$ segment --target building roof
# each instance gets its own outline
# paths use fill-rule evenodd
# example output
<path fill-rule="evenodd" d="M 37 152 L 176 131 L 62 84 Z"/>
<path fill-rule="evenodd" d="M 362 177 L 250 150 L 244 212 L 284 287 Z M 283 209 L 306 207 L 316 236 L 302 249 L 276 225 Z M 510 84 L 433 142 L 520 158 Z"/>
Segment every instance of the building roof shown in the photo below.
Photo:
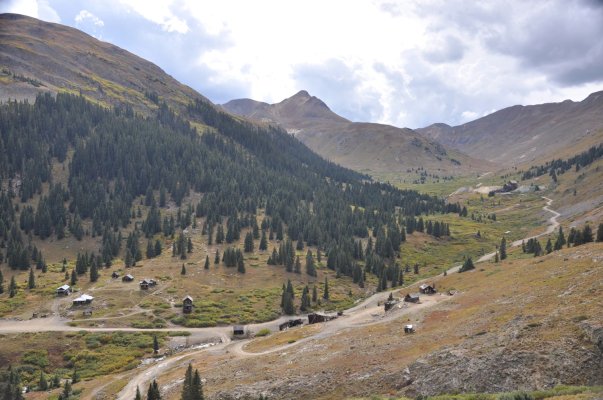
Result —
<path fill-rule="evenodd" d="M 56 291 L 61 290 L 65 291 L 70 289 L 70 286 L 65 284 L 66 285 L 63 285 L 56 289 L 58 290 Z"/>
<path fill-rule="evenodd" d="M 421 289 L 425 289 L 429 287 L 431 287 L 429 286 L 431 285 L 423 284 L 418 287 Z"/>
<path fill-rule="evenodd" d="M 404 328 L 409 329 L 413 329 L 413 325 L 411 324 L 409 324 L 404 326 L 406 327 Z"/>
<path fill-rule="evenodd" d="M 134 279 L 133 275 L 129 274 L 128 274 L 124 276 L 124 278 L 133 279 Z"/>
<path fill-rule="evenodd" d="M 193 299 L 190 295 L 187 295 L 183 300 L 183 301 L 188 300 L 190 300 L 192 303 Z"/>
<path fill-rule="evenodd" d="M 238 331 L 244 331 L 244 326 L 240 325 L 235 325 L 234 327 L 233 325 L 233 330 Z"/>
<path fill-rule="evenodd" d="M 86 294 L 83 294 L 77 298 L 72 301 L 77 302 L 82 302 L 91 301 L 95 298 L 91 296 Z"/>

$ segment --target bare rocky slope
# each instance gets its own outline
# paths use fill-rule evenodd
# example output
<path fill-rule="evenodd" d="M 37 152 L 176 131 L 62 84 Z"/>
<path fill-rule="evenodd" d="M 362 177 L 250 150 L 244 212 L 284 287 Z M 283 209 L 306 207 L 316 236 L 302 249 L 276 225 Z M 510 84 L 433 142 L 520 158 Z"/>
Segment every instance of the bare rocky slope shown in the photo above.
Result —
<path fill-rule="evenodd" d="M 416 130 L 423 136 L 447 146 L 457 149 L 475 157 L 480 157 L 508 167 L 520 165 L 528 165 L 539 160 L 557 158 L 578 153 L 593 145 L 603 142 L 603 91 L 593 93 L 581 102 L 575 102 L 568 100 L 558 103 L 551 103 L 525 106 L 517 105 L 500 110 L 482 118 L 454 127 L 440 123 Z"/>
<path fill-rule="evenodd" d="M 441 176 L 453 175 L 475 171 L 482 171 L 492 167 L 492 164 L 467 155 L 431 140 L 427 140 L 410 129 L 375 123 L 352 122 L 336 114 L 320 99 L 302 90 L 293 96 L 275 104 L 269 104 L 249 99 L 233 100 L 221 106 L 232 113 L 262 122 L 282 126 L 316 152 L 326 158 L 352 169 L 374 174 L 403 173 L 410 168 L 422 167 Z"/>

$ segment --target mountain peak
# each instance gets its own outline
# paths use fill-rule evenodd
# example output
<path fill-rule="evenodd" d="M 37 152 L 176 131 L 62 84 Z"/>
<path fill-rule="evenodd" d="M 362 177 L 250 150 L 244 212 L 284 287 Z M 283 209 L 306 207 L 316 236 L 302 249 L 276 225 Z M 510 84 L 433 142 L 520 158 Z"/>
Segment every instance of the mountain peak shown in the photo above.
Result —
<path fill-rule="evenodd" d="M 311 98 L 310 94 L 305 90 L 301 90 L 298 92 L 293 96 L 290 98 Z"/>

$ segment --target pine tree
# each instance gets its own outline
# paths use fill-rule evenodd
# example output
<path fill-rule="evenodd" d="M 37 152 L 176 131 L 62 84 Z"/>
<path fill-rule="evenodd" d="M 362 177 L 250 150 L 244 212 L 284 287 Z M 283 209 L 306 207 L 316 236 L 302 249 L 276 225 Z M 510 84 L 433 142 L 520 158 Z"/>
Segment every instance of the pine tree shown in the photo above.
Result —
<path fill-rule="evenodd" d="M 153 380 L 149 385 L 149 387 L 147 393 L 147 400 L 161 400 L 161 397 L 158 384 L 157 384 L 156 380 Z"/>
<path fill-rule="evenodd" d="M 499 262 L 499 254 L 497 250 L 495 253 L 495 255 L 494 262 L 497 263 Z"/>
<path fill-rule="evenodd" d="M 603 242 L 603 223 L 600 223 L 598 226 L 596 238 L 597 243 L 598 242 Z"/>
<path fill-rule="evenodd" d="M 195 370 L 192 382 L 191 395 L 191 400 L 204 400 L 204 397 L 202 381 L 200 377 L 200 375 L 197 369 L 195 369 Z"/>
<path fill-rule="evenodd" d="M 206 255 L 206 261 L 205 259 L 204 269 L 209 269 L 210 265 L 209 255 Z"/>
<path fill-rule="evenodd" d="M 316 303 L 318 299 L 318 295 L 316 286 L 314 284 L 312 294 L 312 302 L 315 303 Z"/>
<path fill-rule="evenodd" d="M 317 272 L 314 263 L 314 259 L 311 250 L 308 250 L 307 254 L 306 255 L 306 271 L 307 275 L 315 277 L 317 276 Z"/>
<path fill-rule="evenodd" d="M 247 233 L 244 240 L 244 251 L 247 252 L 253 252 L 254 243 L 253 240 L 253 236 L 251 232 L 247 232 Z"/>
<path fill-rule="evenodd" d="M 159 344 L 158 340 L 157 335 L 154 335 L 153 338 L 153 350 L 154 354 L 158 354 L 159 348 Z"/>
<path fill-rule="evenodd" d="M 460 268 L 459 272 L 463 272 L 475 269 L 473 262 L 471 257 L 468 257 L 465 261 L 461 268 Z"/>
<path fill-rule="evenodd" d="M 559 230 L 558 233 L 557 238 L 554 245 L 554 250 L 558 250 L 562 249 L 565 244 L 567 243 L 561 226 L 559 226 Z"/>
<path fill-rule="evenodd" d="M 48 390 L 49 386 L 45 376 L 42 370 L 40 372 L 40 377 L 38 383 L 38 390 L 43 391 L 44 391 Z"/>
<path fill-rule="evenodd" d="M 80 377 L 76 367 L 74 367 L 72 375 L 71 382 L 73 384 L 77 383 L 80 381 Z"/>
<path fill-rule="evenodd" d="M 142 398 L 139 387 L 137 385 L 136 391 L 135 400 L 142 400 Z"/>
<path fill-rule="evenodd" d="M 500 253 L 500 260 L 502 261 L 506 259 L 507 258 L 506 247 L 506 239 L 504 236 L 501 240 L 499 251 Z"/>
<path fill-rule="evenodd" d="M 96 263 L 93 263 L 90 269 L 90 282 L 95 282 L 97 281 L 99 276 L 98 269 L 96 265 Z"/>
<path fill-rule="evenodd" d="M 35 276 L 33 268 L 30 268 L 28 282 L 28 288 L 30 289 L 34 289 L 36 286 L 35 280 Z"/>
<path fill-rule="evenodd" d="M 0 272 L 0 294 L 4 293 L 4 279 L 1 269 Z"/>
<path fill-rule="evenodd" d="M 161 243 L 158 238 L 155 242 L 154 249 L 154 257 L 160 256 L 162 252 L 162 248 Z"/>
<path fill-rule="evenodd" d="M 237 264 L 237 271 L 240 273 L 245 273 L 246 271 L 242 254 L 238 257 Z M 239 249 L 238 251 L 240 251 Z"/>
<path fill-rule="evenodd" d="M 189 363 L 185 373 L 185 377 L 183 383 L 181 398 L 181 400 L 192 400 L 192 391 L 193 377 L 193 373 L 192 364 Z"/>
<path fill-rule="evenodd" d="M 298 274 L 302 273 L 301 272 L 301 264 L 299 256 L 297 256 L 295 260 L 294 268 L 294 272 Z"/>
<path fill-rule="evenodd" d="M 259 245 L 259 250 L 263 251 L 267 250 L 267 240 L 265 231 L 262 231 L 261 237 Z"/>
<path fill-rule="evenodd" d="M 285 292 L 285 293 L 283 297 L 283 312 L 288 315 L 292 315 L 295 314 L 295 308 L 292 295 L 288 292 Z"/>
<path fill-rule="evenodd" d="M 181 271 L 181 275 L 186 275 L 186 270 L 184 262 L 182 265 Z"/>
<path fill-rule="evenodd" d="M 16 282 L 14 276 L 12 276 L 11 279 L 8 290 L 9 294 L 9 297 L 12 298 L 16 295 L 17 291 L 17 287 Z"/>
<path fill-rule="evenodd" d="M 584 243 L 588 243 L 593 242 L 593 235 L 591 227 L 587 224 L 586 224 L 583 229 L 582 234 L 582 242 Z"/>
<path fill-rule="evenodd" d="M 62 397 L 64 400 L 68 399 L 71 395 L 72 391 L 72 387 L 70 382 L 68 381 L 70 380 L 66 380 L 64 386 L 63 392 L 62 393 Z"/>
<path fill-rule="evenodd" d="M 547 254 L 551 253 L 553 250 L 553 248 L 552 243 L 550 238 L 549 238 L 545 246 L 545 250 Z"/>
<path fill-rule="evenodd" d="M 216 249 L 214 260 L 214 264 L 219 264 L 220 262 L 220 254 L 219 249 Z"/>
<path fill-rule="evenodd" d="M 77 279 L 77 274 L 74 268 L 71 273 L 71 278 L 70 282 L 71 286 L 72 286 L 76 285 L 78 278 Z"/>
<path fill-rule="evenodd" d="M 187 243 L 187 251 L 188 253 L 192 253 L 193 249 L 193 245 L 192 240 L 189 236 Z"/>
<path fill-rule="evenodd" d="M 305 312 L 309 309 L 311 305 L 310 300 L 309 294 L 309 290 L 308 286 L 305 286 L 302 293 L 300 311 Z"/>
<path fill-rule="evenodd" d="M 329 290 L 327 277 L 325 277 L 324 290 L 323 295 L 323 299 L 328 301 L 329 299 Z"/>
<path fill-rule="evenodd" d="M 154 257 L 155 255 L 154 251 L 154 247 L 151 240 L 148 240 L 147 245 L 146 251 L 146 255 L 147 259 L 150 259 Z"/>

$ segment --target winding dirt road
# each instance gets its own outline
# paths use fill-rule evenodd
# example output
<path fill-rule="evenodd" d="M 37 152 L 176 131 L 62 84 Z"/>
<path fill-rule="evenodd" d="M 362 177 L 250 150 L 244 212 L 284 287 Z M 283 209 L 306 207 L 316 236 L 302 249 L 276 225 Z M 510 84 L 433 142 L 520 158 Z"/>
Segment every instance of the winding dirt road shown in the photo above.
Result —
<path fill-rule="evenodd" d="M 553 214 L 553 215 L 548 221 L 548 225 L 545 231 L 537 235 L 532 236 L 517 240 L 511 243 L 511 247 L 516 247 L 521 246 L 522 242 L 541 237 L 552 233 L 560 225 L 557 220 L 561 214 L 558 212 L 550 208 L 553 202 L 553 200 L 547 197 L 543 196 L 541 197 L 546 201 L 546 205 L 542 209 Z M 481 257 L 477 260 L 477 263 L 487 261 L 495 257 L 496 252 L 492 252 L 485 255 Z"/>

